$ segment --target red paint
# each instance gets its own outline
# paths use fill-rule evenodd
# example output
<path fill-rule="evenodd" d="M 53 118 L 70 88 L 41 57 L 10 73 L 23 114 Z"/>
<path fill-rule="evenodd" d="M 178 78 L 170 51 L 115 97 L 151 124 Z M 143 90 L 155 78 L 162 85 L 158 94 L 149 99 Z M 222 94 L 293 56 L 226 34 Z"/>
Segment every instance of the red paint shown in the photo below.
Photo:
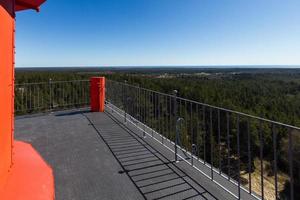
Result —
<path fill-rule="evenodd" d="M 105 77 L 92 77 L 90 80 L 90 89 L 91 111 L 94 112 L 104 112 L 105 102 Z"/>
<path fill-rule="evenodd" d="M 31 145 L 23 142 L 15 141 L 14 144 L 14 148 L 13 152 L 14 158 L 13 164 L 9 178 L 5 186 L 2 191 L 0 189 L 0 194 L 2 194 L 0 197 L 1 200 L 54 200 L 54 182 L 53 177 L 52 170 L 41 157 L 33 148 Z"/>
<path fill-rule="evenodd" d="M 8 177 L 8 173 L 12 164 L 12 153 L 13 131 L 13 127 L 14 119 L 13 114 L 14 100 L 13 96 L 14 86 L 14 73 L 13 75 L 14 67 L 13 69 L 14 61 L 14 23 L 15 25 L 13 7 L 12 3 L 8 0 L 1 0 L 0 3 L 0 82 L 0 121 L 0 188 L 3 187 Z"/>
<path fill-rule="evenodd" d="M 3 200 L 46 200 L 54 199 L 54 182 L 51 168 L 43 160 L 35 150 L 28 144 L 20 142 L 14 142 L 13 138 L 14 126 L 14 77 L 15 25 L 15 11 L 19 10 L 30 9 L 38 10 L 39 6 L 46 0 L 0 0 L 0 82 L 0 147 L 0 199 Z"/>
<path fill-rule="evenodd" d="M 15 0 L 16 5 L 15 6 L 15 11 L 19 11 L 29 9 L 33 9 L 37 11 L 39 11 L 39 6 L 45 2 L 47 0 Z"/>

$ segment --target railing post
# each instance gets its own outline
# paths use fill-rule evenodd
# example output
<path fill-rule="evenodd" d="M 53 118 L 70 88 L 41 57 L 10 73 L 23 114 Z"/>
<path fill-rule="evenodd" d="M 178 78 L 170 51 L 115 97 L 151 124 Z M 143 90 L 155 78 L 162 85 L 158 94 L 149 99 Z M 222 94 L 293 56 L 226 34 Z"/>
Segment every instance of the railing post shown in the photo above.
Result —
<path fill-rule="evenodd" d="M 175 154 L 175 162 L 179 161 L 178 160 L 177 151 L 178 140 L 179 128 L 177 122 L 178 124 L 177 118 L 178 118 L 177 114 L 178 116 L 177 109 L 177 92 L 178 94 L 177 90 L 174 90 L 173 93 L 173 99 L 174 111 L 173 115 L 174 113 L 175 134 L 175 144 L 174 148 Z"/>
<path fill-rule="evenodd" d="M 49 110 L 52 110 L 52 102 L 53 104 L 52 99 L 52 80 L 50 77 L 49 82 Z"/>
<path fill-rule="evenodd" d="M 142 102 L 141 104 L 142 101 L 141 96 L 141 89 L 139 83 L 138 85 L 138 101 L 137 110 L 138 114 L 137 117 L 138 115 L 138 120 L 141 125 L 142 123 L 142 118 L 143 120 L 142 115 L 141 113 L 142 113 L 141 109 L 142 105 L 141 106 Z M 143 123 L 143 128 L 142 133 L 143 131 L 143 137 L 146 138 L 145 129 L 145 127 Z"/>
<path fill-rule="evenodd" d="M 123 95 L 124 109 L 124 123 L 128 122 L 127 121 L 127 112 L 126 114 L 127 110 L 127 101 L 126 86 L 127 82 L 125 79 L 123 87 Z"/>

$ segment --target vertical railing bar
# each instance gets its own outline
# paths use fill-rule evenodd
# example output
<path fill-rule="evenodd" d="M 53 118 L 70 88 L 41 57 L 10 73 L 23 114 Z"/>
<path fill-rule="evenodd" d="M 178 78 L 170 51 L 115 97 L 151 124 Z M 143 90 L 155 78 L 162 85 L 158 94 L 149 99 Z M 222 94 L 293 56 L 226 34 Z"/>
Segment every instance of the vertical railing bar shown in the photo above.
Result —
<path fill-rule="evenodd" d="M 132 99 L 131 103 L 132 107 L 132 117 L 135 118 L 136 118 L 136 102 L 137 104 L 136 99 L 136 88 L 132 87 L 134 88 L 129 89 L 132 91 Z"/>
<path fill-rule="evenodd" d="M 153 110 L 152 115 L 152 138 L 154 133 L 155 127 L 155 99 L 154 92 L 152 92 L 152 112 Z"/>
<path fill-rule="evenodd" d="M 84 98 L 83 93 L 83 82 L 79 82 L 79 86 L 80 94 L 79 92 L 80 96 L 79 94 L 79 99 L 78 102 L 79 100 L 79 105 L 82 106 L 83 104 L 83 96 Z"/>
<path fill-rule="evenodd" d="M 37 90 L 37 94 L 38 98 L 37 96 L 38 100 L 38 105 L 37 105 L 39 109 L 40 107 L 40 96 L 39 91 L 40 93 L 39 89 L 40 90 L 39 86 Z"/>
<path fill-rule="evenodd" d="M 158 132 L 158 97 L 157 93 L 153 93 L 155 94 L 155 99 L 154 97 L 155 101 L 155 131 Z"/>
<path fill-rule="evenodd" d="M 212 112 L 212 108 L 210 108 L 210 152 L 211 150 L 210 154 L 211 168 L 210 166 L 211 170 L 211 180 L 214 180 L 213 173 L 213 127 L 212 123 L 213 125 Z"/>
<path fill-rule="evenodd" d="M 144 110 L 144 114 L 145 112 L 144 117 L 144 124 L 147 124 L 147 112 L 148 114 L 147 110 L 147 106 L 146 108 L 147 104 L 147 91 L 146 90 L 142 90 L 145 92 L 143 92 L 144 100 L 144 106 L 143 104 Z"/>
<path fill-rule="evenodd" d="M 161 116 L 161 96 L 158 92 L 157 96 L 158 104 L 158 116 L 157 114 L 158 118 L 158 132 L 161 136 L 161 142 L 163 142 L 163 133 L 161 129 L 161 119 L 162 121 Z"/>
<path fill-rule="evenodd" d="M 196 104 L 196 138 L 197 154 L 197 160 L 199 160 L 199 138 L 198 139 L 199 134 L 200 130 L 199 132 L 199 120 L 200 122 L 199 117 L 199 104 Z"/>
<path fill-rule="evenodd" d="M 153 130 L 156 131 L 157 131 L 156 122 L 156 96 L 154 92 L 153 93 L 153 102 L 154 100 L 153 105 L 153 113 L 154 111 L 153 120 Z"/>
<path fill-rule="evenodd" d="M 29 91 L 29 108 L 31 112 L 32 109 L 32 93 L 31 88 L 32 90 L 32 85 L 30 85 L 29 88 L 30 88 Z"/>
<path fill-rule="evenodd" d="M 277 200 L 278 198 L 278 185 L 277 168 L 277 133 L 275 129 L 275 126 L 276 125 L 272 124 L 273 140 L 273 145 L 274 161 L 274 173 L 275 189 L 275 199 Z"/>
<path fill-rule="evenodd" d="M 228 150 L 227 159 L 228 170 L 227 171 L 228 175 L 228 179 L 229 181 L 231 177 L 230 175 L 231 171 L 230 169 L 231 165 L 230 160 L 231 153 L 230 144 L 230 117 L 228 112 L 226 112 L 226 119 L 227 129 L 226 127 L 227 131 L 227 152 Z"/>
<path fill-rule="evenodd" d="M 49 82 L 49 110 L 53 109 L 52 108 L 52 83 L 51 85 L 52 80 L 50 77 Z"/>
<path fill-rule="evenodd" d="M 48 107 L 44 107 L 45 106 L 44 101 L 44 97 L 43 99 L 44 94 L 43 96 L 42 94 L 41 103 L 43 106 L 43 107 L 42 108 L 46 110 L 47 108 Z M 43 91 L 47 90 L 45 88 L 47 83 L 45 83 L 42 85 L 42 89 L 44 85 L 44 87 Z"/>
<path fill-rule="evenodd" d="M 169 136 L 168 137 L 170 141 L 172 138 L 171 128 L 172 124 L 171 125 L 172 121 L 172 117 L 171 119 L 172 115 L 172 104 L 171 103 L 172 99 L 170 95 L 168 99 L 169 99 L 169 121 L 168 126 L 169 124 L 168 128 L 168 132 Z"/>
<path fill-rule="evenodd" d="M 206 108 L 203 104 L 202 108 L 203 106 L 203 144 L 204 142 L 203 147 L 204 154 L 203 156 L 204 160 L 204 164 L 206 164 L 206 138 L 207 134 L 206 123 Z"/>
<path fill-rule="evenodd" d="M 193 158 L 194 152 L 192 151 L 194 151 L 193 147 L 194 149 L 194 145 L 193 138 L 194 140 L 193 125 L 193 121 L 192 116 L 193 118 L 193 112 L 192 114 L 193 108 L 192 110 L 193 106 L 191 105 L 193 105 L 191 101 L 190 103 L 190 126 L 191 142 L 191 164 L 193 167 Z"/>
<path fill-rule="evenodd" d="M 261 179 L 261 194 L 262 200 L 264 200 L 264 184 L 263 169 L 263 140 L 262 125 L 262 121 L 258 121 L 260 122 L 259 127 L 260 143 L 260 163 Z"/>
<path fill-rule="evenodd" d="M 134 118 L 136 118 L 136 114 L 135 116 L 136 112 L 136 89 L 132 87 L 131 89 L 129 86 L 129 91 L 133 92 L 132 93 L 132 96 L 130 93 L 129 97 L 131 100 L 131 116 Z"/>
<path fill-rule="evenodd" d="M 179 116 L 182 117 L 182 108 L 181 110 L 182 99 L 179 99 Z"/>
<path fill-rule="evenodd" d="M 145 120 L 145 124 L 146 122 L 148 126 L 151 127 L 151 103 L 150 105 L 151 98 L 151 94 L 150 92 L 145 90 L 145 104 L 146 106 L 144 110 Z M 148 117 L 150 119 L 147 119 L 147 115 Z M 149 114 L 148 112 L 149 110 Z"/>
<path fill-rule="evenodd" d="M 174 114 L 173 112 L 174 118 L 174 132 L 175 134 L 174 141 L 175 139 L 174 144 L 174 148 L 175 158 L 175 162 L 177 162 L 177 148 L 178 138 L 179 140 L 178 136 L 177 131 L 178 133 L 177 128 L 177 124 L 178 112 L 177 97 L 177 92 L 175 89 L 173 92 L 173 98 Z"/>
<path fill-rule="evenodd" d="M 62 87 L 62 102 L 64 108 L 65 102 L 65 87 Z"/>
<path fill-rule="evenodd" d="M 164 95 L 164 107 L 163 111 L 164 109 L 164 115 L 163 113 L 164 119 L 163 123 L 162 125 L 165 139 L 166 138 L 168 138 L 168 130 L 167 132 L 168 123 L 166 122 L 168 122 L 167 118 L 168 120 L 167 113 L 168 115 L 167 111 L 168 109 L 168 105 L 167 98 L 168 100 L 167 96 Z"/>
<path fill-rule="evenodd" d="M 168 108 L 169 104 L 168 101 L 169 97 L 167 96 L 165 96 L 165 116 L 164 114 L 165 118 L 164 128 L 165 130 L 165 136 L 168 140 L 169 138 L 169 133 L 168 129 L 169 127 L 168 123 L 169 119 L 168 115 L 169 117 L 168 113 L 169 115 Z"/>
<path fill-rule="evenodd" d="M 252 191 L 252 185 L 251 176 L 252 168 L 251 164 L 252 160 L 251 155 L 251 145 L 250 130 L 250 124 L 249 120 L 251 119 L 247 118 L 247 131 L 248 147 L 248 169 L 249 173 L 248 171 L 249 185 L 249 192 L 251 195 Z"/>
<path fill-rule="evenodd" d="M 161 95 L 161 102 L 162 100 L 161 105 L 161 116 L 160 114 L 161 118 L 161 123 L 160 125 L 161 129 L 160 127 L 161 133 L 162 137 L 163 135 L 162 140 L 162 144 L 164 141 L 164 135 L 165 137 L 164 126 L 165 123 L 164 118 L 164 95 Z"/>
<path fill-rule="evenodd" d="M 125 80 L 125 84 L 123 86 L 123 99 L 124 113 L 124 121 L 126 124 L 127 120 L 126 118 L 128 117 L 126 116 L 127 110 L 127 103 L 126 88 L 126 84 L 125 86 L 126 82 Z"/>
<path fill-rule="evenodd" d="M 135 93 L 134 91 L 135 96 L 134 105 L 134 118 L 138 119 L 139 121 L 139 114 L 138 110 L 139 100 L 138 91 L 139 93 L 139 86 L 136 86 L 138 87 L 134 89 Z"/>
<path fill-rule="evenodd" d="M 21 110 L 23 110 L 24 104 L 24 94 L 26 90 L 25 85 L 23 85 L 23 89 L 21 89 L 22 94 L 21 92 L 22 96 L 21 94 L 22 101 L 20 102 L 22 102 L 21 106 Z"/>
<path fill-rule="evenodd" d="M 138 86 L 138 106 L 137 104 L 138 112 L 138 121 L 141 122 L 141 89 L 139 84 Z"/>
<path fill-rule="evenodd" d="M 161 140 L 162 140 L 161 125 L 161 106 L 160 108 L 161 104 L 161 96 L 158 92 L 157 94 L 157 109 L 158 107 L 157 113 L 158 127 L 157 129 L 159 134 L 161 135 Z"/>
<path fill-rule="evenodd" d="M 294 200 L 294 185 L 293 164 L 293 145 L 292 134 L 292 130 L 291 128 L 288 132 L 288 138 L 289 136 L 288 140 L 289 142 L 288 148 L 289 154 L 288 152 L 289 156 L 288 154 L 289 160 L 289 168 L 290 184 L 290 196 L 291 200 Z"/>
<path fill-rule="evenodd" d="M 36 85 L 33 85 L 33 110 L 37 109 L 36 108 Z"/>
<path fill-rule="evenodd" d="M 161 136 L 161 140 L 163 140 L 161 129 L 160 124 L 161 126 L 161 118 L 160 120 L 161 116 L 161 109 L 160 105 L 161 107 L 161 102 L 160 95 L 161 94 L 157 93 L 157 119 L 158 123 L 157 126 L 158 124 L 157 130 L 159 131 L 157 131 Z"/>
<path fill-rule="evenodd" d="M 182 137 L 183 141 L 183 145 L 182 143 L 184 149 L 185 149 L 186 154 L 187 153 L 187 149 L 188 147 L 186 143 L 185 145 L 186 137 L 187 139 L 188 129 L 188 111 L 187 102 L 185 99 L 184 103 L 185 101 L 184 105 L 184 109 L 185 121 L 185 131 L 184 133 L 186 134 L 183 134 L 183 139 Z"/>
<path fill-rule="evenodd" d="M 74 82 L 70 82 L 70 83 L 72 86 L 72 93 L 73 91 L 72 96 L 72 105 L 75 105 L 76 103 L 76 94 L 74 84 Z M 53 94 L 53 96 L 54 96 L 54 95 Z"/>
<path fill-rule="evenodd" d="M 221 166 L 222 168 L 221 164 L 222 166 L 221 161 L 221 131 L 220 116 L 220 111 L 218 108 L 218 144 L 219 160 L 219 174 L 221 174 Z"/>
<path fill-rule="evenodd" d="M 240 180 L 241 176 L 240 178 L 240 130 L 239 126 L 240 122 L 240 117 L 241 116 L 237 115 L 237 149 L 238 165 L 238 171 L 237 169 L 238 173 L 238 199 L 242 198 L 241 197 L 241 188 L 240 184 L 241 186 Z"/>
<path fill-rule="evenodd" d="M 144 110 L 145 108 L 146 110 L 145 97 L 145 92 L 143 88 L 140 88 L 141 92 L 140 93 L 140 117 L 141 115 L 140 121 L 144 124 L 146 124 L 144 120 L 145 119 Z M 143 127 L 145 127 L 144 125 Z"/>

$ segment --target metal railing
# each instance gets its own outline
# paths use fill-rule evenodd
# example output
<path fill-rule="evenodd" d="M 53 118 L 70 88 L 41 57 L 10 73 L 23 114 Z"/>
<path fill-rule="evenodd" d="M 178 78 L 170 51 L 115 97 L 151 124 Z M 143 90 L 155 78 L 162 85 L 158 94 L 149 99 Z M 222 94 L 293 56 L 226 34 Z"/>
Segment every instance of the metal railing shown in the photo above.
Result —
<path fill-rule="evenodd" d="M 106 92 L 107 104 L 110 104 L 123 111 L 124 123 L 128 120 L 135 120 L 145 125 L 142 129 L 150 135 L 160 134 L 162 144 L 169 142 L 175 147 L 170 148 L 177 152 L 177 145 L 188 157 L 182 156 L 184 160 L 204 174 L 209 178 L 238 199 L 242 198 L 241 193 L 246 193 L 257 199 L 299 199 L 299 195 L 296 190 L 300 183 L 300 128 L 255 116 L 198 102 L 179 97 L 176 91 L 167 94 L 123 83 L 107 80 Z M 227 182 L 234 185 L 233 189 L 228 189 Z M 175 152 L 175 160 L 177 155 L 183 155 Z M 177 120 L 182 123 L 178 126 Z M 197 161 L 200 165 L 195 164 Z"/>
<path fill-rule="evenodd" d="M 90 90 L 90 84 L 89 80 L 62 81 L 55 81 L 49 80 L 48 82 L 30 83 L 25 83 L 15 84 L 15 113 L 18 115 L 39 112 L 48 111 L 67 108 L 75 108 L 89 106 L 90 100 L 89 96 Z"/>

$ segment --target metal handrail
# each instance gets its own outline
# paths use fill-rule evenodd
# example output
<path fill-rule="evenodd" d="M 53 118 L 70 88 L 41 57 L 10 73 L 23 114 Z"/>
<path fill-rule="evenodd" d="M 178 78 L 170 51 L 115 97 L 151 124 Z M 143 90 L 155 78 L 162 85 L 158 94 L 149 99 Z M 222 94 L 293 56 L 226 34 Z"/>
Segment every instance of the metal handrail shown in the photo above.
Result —
<path fill-rule="evenodd" d="M 211 108 L 220 110 L 234 114 L 237 114 L 245 117 L 249 117 L 255 119 L 276 124 L 276 125 L 285 126 L 289 128 L 295 129 L 300 131 L 300 127 L 295 126 L 272 120 L 245 113 L 239 111 L 235 111 L 230 109 L 220 107 L 205 103 L 198 102 L 194 100 L 187 99 L 182 97 L 177 97 L 177 99 L 178 99 L 203 106 L 209 107 Z M 129 84 L 125 82 L 123 83 L 112 80 L 108 80 L 117 84 L 121 84 L 129 86 L 136 89 L 139 89 L 151 92 L 162 95 L 170 97 L 173 97 L 173 95 L 153 90 L 146 88 L 141 87 L 134 85 Z"/>
<path fill-rule="evenodd" d="M 15 84 L 15 111 L 16 115 L 20 115 L 25 114 L 39 112 L 45 112 L 60 109 L 87 107 L 90 105 L 89 91 L 90 87 L 90 80 L 79 80 L 59 81 L 55 81 L 50 78 L 48 82 L 19 83 Z"/>
<path fill-rule="evenodd" d="M 210 172 L 207 176 L 219 185 L 215 178 L 216 173 L 234 183 L 239 190 L 234 197 L 241 198 L 241 191 L 245 191 L 256 198 L 264 199 L 268 199 L 267 193 L 273 193 L 276 198 L 283 192 L 281 188 L 279 191 L 279 184 L 284 185 L 289 181 L 289 198 L 294 200 L 294 176 L 297 172 L 295 166 L 299 165 L 294 155 L 293 140 L 300 136 L 298 127 L 244 113 L 183 98 L 176 95 L 167 94 L 142 87 L 114 81 L 108 79 L 107 84 L 107 101 L 124 110 L 124 118 L 126 121 L 126 115 L 133 117 L 156 132 L 161 134 L 162 143 L 164 143 L 163 138 L 167 138 L 174 142 L 175 158 L 177 162 L 177 146 L 179 146 L 191 155 L 190 164 L 194 165 L 194 157 L 201 161 L 205 165 L 209 166 Z M 270 170 L 266 169 L 266 162 L 270 162 L 270 167 L 273 174 L 274 191 L 271 191 L 265 187 L 267 177 L 265 173 Z M 179 118 L 185 118 L 185 129 L 182 136 L 185 141 L 180 145 L 178 141 L 178 129 L 176 125 Z M 260 174 L 260 190 L 253 187 L 253 170 Z M 284 183 L 279 181 L 279 171 L 283 172 L 290 178 Z M 278 142 L 286 141 L 288 148 L 284 149 Z M 247 177 L 241 175 L 241 170 L 246 170 Z M 279 157 L 279 151 L 284 151 L 286 155 Z M 248 184 L 242 183 L 242 179 L 247 179 Z M 255 164 L 255 159 L 259 160 L 259 165 Z M 287 167 L 279 166 L 279 162 Z M 265 140 L 269 140 L 268 144 Z M 281 137 L 280 141 L 277 139 Z"/>

